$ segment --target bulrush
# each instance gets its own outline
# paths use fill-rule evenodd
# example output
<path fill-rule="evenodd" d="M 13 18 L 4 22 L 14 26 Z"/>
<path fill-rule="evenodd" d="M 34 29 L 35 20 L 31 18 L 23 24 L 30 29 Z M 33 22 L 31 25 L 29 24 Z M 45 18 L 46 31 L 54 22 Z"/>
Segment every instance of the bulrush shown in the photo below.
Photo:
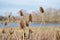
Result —
<path fill-rule="evenodd" d="M 26 26 L 29 27 L 29 24 L 26 20 Z"/>
<path fill-rule="evenodd" d="M 41 6 L 40 8 L 41 16 L 41 25 L 42 23 L 45 24 L 45 21 L 44 10 Z"/>
<path fill-rule="evenodd" d="M 22 35 L 23 33 L 22 40 L 24 40 L 24 37 L 25 33 L 24 35 L 25 31 L 24 30 L 26 26 L 25 22 L 22 18 L 20 21 L 20 27 L 23 31 Z"/>
<path fill-rule="evenodd" d="M 11 16 L 11 14 L 9 14 L 8 17 L 9 19 Z"/>
<path fill-rule="evenodd" d="M 4 23 L 4 24 L 6 27 L 8 23 L 7 22 L 6 20 Z"/>
<path fill-rule="evenodd" d="M 33 31 L 31 29 L 27 28 L 25 28 L 24 31 L 24 40 L 31 40 L 31 38 Z"/>
<path fill-rule="evenodd" d="M 44 13 L 44 9 L 41 7 L 40 8 L 40 12 L 43 13 Z"/>
<path fill-rule="evenodd" d="M 7 25 L 7 22 L 5 22 L 5 25 Z"/>
<path fill-rule="evenodd" d="M 10 35 L 14 33 L 13 29 L 11 28 L 9 31 Z"/>
<path fill-rule="evenodd" d="M 60 40 L 60 35 L 59 30 L 56 30 L 56 36 L 55 40 Z"/>
<path fill-rule="evenodd" d="M 31 39 L 33 31 L 30 29 L 29 28 L 29 32 L 28 39 L 30 39 L 31 40 L 32 38 Z"/>
<path fill-rule="evenodd" d="M 30 13 L 29 15 L 29 26 L 31 26 L 32 19 L 32 15 Z"/>
<path fill-rule="evenodd" d="M 21 9 L 19 12 L 19 14 L 21 17 L 20 24 L 19 22 L 20 26 L 20 27 L 23 31 L 23 33 L 22 40 L 24 40 L 24 29 L 26 24 L 25 23 L 23 19 L 23 13 Z"/>
<path fill-rule="evenodd" d="M 23 17 L 23 13 L 21 9 L 19 12 L 19 14 L 21 17 L 22 19 Z"/>
<path fill-rule="evenodd" d="M 4 28 L 2 31 L 3 35 L 5 32 Z"/>
<path fill-rule="evenodd" d="M 29 14 L 29 21 L 33 22 L 32 21 L 32 16 L 33 15 Z"/>
<path fill-rule="evenodd" d="M 21 9 L 19 12 L 22 17 L 23 15 L 23 13 Z"/>
<path fill-rule="evenodd" d="M 23 19 L 21 19 L 20 22 L 20 28 L 23 29 L 25 28 L 25 23 Z"/>
<path fill-rule="evenodd" d="M 1 38 L 2 36 L 2 40 L 8 40 L 8 38 L 10 34 L 9 35 L 9 30 L 7 28 L 3 28 Z"/>

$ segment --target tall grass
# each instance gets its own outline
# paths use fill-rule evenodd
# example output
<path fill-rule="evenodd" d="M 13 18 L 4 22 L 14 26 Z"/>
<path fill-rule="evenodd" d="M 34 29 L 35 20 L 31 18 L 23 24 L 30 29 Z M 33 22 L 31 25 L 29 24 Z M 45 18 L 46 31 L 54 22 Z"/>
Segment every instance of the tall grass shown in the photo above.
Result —
<path fill-rule="evenodd" d="M 4 33 L 2 29 L 2 34 L 0 31 L 0 39 L 2 40 L 6 40 L 4 39 L 9 40 L 23 40 L 23 32 L 24 34 L 24 40 L 60 40 L 60 28 L 58 27 L 54 28 L 56 27 L 40 27 L 38 28 L 29 28 L 29 30 L 25 29 L 25 31 L 20 30 L 22 29 L 17 30 L 17 27 L 14 31 L 13 29 L 14 28 L 11 29 L 7 28 L 3 30 L 5 31 Z M 13 32 L 14 33 L 10 34 L 10 30 L 12 30 Z M 28 33 L 28 34 L 27 35 L 27 33 Z"/>

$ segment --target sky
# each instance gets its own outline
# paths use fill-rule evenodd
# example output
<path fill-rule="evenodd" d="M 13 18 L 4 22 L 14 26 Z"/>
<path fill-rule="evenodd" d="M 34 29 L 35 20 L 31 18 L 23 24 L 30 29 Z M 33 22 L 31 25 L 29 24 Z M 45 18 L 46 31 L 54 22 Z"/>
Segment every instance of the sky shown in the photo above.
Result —
<path fill-rule="evenodd" d="M 27 10 L 25 11 L 30 12 L 34 11 L 39 10 L 39 8 L 41 5 L 44 9 L 51 8 L 59 9 L 60 7 L 60 0 L 0 0 L 0 15 L 3 15 L 4 12 L 17 12 L 22 9 Z M 17 15 L 15 13 L 12 15 Z"/>

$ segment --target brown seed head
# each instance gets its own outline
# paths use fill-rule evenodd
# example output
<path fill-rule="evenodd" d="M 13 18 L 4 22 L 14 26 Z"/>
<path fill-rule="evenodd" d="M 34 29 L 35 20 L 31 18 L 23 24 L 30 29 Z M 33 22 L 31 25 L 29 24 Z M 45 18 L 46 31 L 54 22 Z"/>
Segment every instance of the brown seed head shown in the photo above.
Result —
<path fill-rule="evenodd" d="M 41 7 L 40 8 L 40 12 L 43 13 L 44 13 L 44 9 Z"/>
<path fill-rule="evenodd" d="M 33 33 L 34 32 L 30 29 L 29 28 L 29 32 Z"/>
<path fill-rule="evenodd" d="M 28 28 L 29 24 L 26 20 L 26 25 Z"/>
<path fill-rule="evenodd" d="M 23 30 L 25 28 L 25 24 L 23 20 L 21 20 L 20 22 L 20 26 Z"/>
<path fill-rule="evenodd" d="M 33 15 L 29 14 L 29 21 L 33 22 L 32 21 L 32 16 Z"/>
<path fill-rule="evenodd" d="M 12 27 L 9 31 L 10 35 L 14 33 L 13 29 Z"/>
<path fill-rule="evenodd" d="M 5 33 L 5 30 L 3 28 L 2 33 Z"/>
<path fill-rule="evenodd" d="M 19 13 L 22 17 L 23 15 L 23 13 L 21 9 L 19 12 Z"/>
<path fill-rule="evenodd" d="M 7 22 L 5 22 L 5 27 L 7 24 Z"/>

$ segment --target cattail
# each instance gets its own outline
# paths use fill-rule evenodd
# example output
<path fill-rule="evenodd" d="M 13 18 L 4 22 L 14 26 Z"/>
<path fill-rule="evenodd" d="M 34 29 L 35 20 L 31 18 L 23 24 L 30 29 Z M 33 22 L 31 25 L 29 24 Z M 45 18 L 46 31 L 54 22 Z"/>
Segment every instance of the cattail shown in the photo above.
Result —
<path fill-rule="evenodd" d="M 23 20 L 21 20 L 20 22 L 20 26 L 23 30 L 25 28 L 25 24 Z"/>
<path fill-rule="evenodd" d="M 43 13 L 44 13 L 44 9 L 41 7 L 40 8 L 40 12 Z"/>
<path fill-rule="evenodd" d="M 3 28 L 2 33 L 5 33 L 5 30 Z"/>
<path fill-rule="evenodd" d="M 7 16 L 10 18 L 11 15 Z"/>
<path fill-rule="evenodd" d="M 26 20 L 26 25 L 28 28 L 29 24 Z"/>
<path fill-rule="evenodd" d="M 29 31 L 30 33 L 34 33 L 33 32 L 30 28 Z"/>
<path fill-rule="evenodd" d="M 10 18 L 12 13 L 11 11 L 8 17 L 9 18 Z"/>
<path fill-rule="evenodd" d="M 31 40 L 31 37 L 33 32 L 30 28 L 29 30 L 28 40 L 29 38 Z"/>
<path fill-rule="evenodd" d="M 5 27 L 7 24 L 7 22 L 5 22 Z"/>
<path fill-rule="evenodd" d="M 23 13 L 21 9 L 19 12 L 19 13 L 22 17 L 23 15 Z"/>
<path fill-rule="evenodd" d="M 33 22 L 32 21 L 32 16 L 33 15 L 29 14 L 29 21 Z"/>
<path fill-rule="evenodd" d="M 11 34 L 15 33 L 14 32 L 12 28 L 9 30 L 10 35 Z"/>
<path fill-rule="evenodd" d="M 60 35 L 58 29 L 56 32 L 56 40 L 60 40 Z"/>

